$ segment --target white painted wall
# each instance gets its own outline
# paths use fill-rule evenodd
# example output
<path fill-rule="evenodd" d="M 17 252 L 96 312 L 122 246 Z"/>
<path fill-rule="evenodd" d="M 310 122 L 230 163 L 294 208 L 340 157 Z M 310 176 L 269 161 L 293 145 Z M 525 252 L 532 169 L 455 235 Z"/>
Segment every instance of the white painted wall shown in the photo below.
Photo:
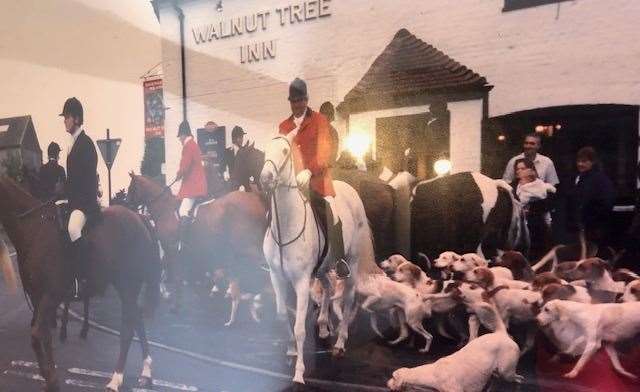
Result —
<path fill-rule="evenodd" d="M 452 173 L 467 171 L 480 171 L 481 165 L 481 134 L 482 112 L 482 100 L 472 100 L 470 101 L 465 101 L 449 103 L 448 107 L 451 113 L 450 138 L 450 159 L 452 163 Z"/>

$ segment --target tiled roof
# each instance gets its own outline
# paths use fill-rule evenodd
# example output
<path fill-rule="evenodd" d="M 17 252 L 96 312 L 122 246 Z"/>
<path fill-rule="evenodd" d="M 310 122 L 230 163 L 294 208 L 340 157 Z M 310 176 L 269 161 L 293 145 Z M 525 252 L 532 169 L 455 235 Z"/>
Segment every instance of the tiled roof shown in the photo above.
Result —
<path fill-rule="evenodd" d="M 360 101 L 388 96 L 418 95 L 429 93 L 449 93 L 463 91 L 489 89 L 486 79 L 452 59 L 431 45 L 421 40 L 405 29 L 400 29 L 395 35 L 393 39 L 373 63 L 369 69 L 353 89 L 346 94 L 344 101 L 338 106 L 349 106 Z"/>
<path fill-rule="evenodd" d="M 21 145 L 25 134 L 31 121 L 31 116 L 19 116 L 21 117 L 16 117 L 0 119 L 0 148 L 16 147 Z"/>

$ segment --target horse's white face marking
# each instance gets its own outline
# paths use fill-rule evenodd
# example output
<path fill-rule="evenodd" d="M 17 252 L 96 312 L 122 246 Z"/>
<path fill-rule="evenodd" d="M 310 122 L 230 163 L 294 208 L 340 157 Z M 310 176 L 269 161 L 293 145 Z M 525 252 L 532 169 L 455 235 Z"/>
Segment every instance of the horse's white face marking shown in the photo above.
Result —
<path fill-rule="evenodd" d="M 283 174 L 291 175 L 284 168 L 287 159 L 291 153 L 290 146 L 286 137 L 283 136 L 272 139 L 267 145 L 265 151 L 265 163 L 261 172 L 260 181 L 263 187 L 271 189 L 278 180 L 287 180 L 283 178 L 277 178 L 278 175 L 283 176 Z"/>

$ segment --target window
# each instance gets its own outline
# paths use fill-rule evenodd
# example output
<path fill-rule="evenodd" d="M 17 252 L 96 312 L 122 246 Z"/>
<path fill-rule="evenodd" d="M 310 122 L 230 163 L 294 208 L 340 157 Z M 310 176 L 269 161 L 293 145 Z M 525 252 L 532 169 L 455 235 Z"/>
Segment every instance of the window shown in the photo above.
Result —
<path fill-rule="evenodd" d="M 503 12 L 506 12 L 525 8 L 529 8 L 544 5 L 566 1 L 570 0 L 505 0 L 504 5 Z"/>

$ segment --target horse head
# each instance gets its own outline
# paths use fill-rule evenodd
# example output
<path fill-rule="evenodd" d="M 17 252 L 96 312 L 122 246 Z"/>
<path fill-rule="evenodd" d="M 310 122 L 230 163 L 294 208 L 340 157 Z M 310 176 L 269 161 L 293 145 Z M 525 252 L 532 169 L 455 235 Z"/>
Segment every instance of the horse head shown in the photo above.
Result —
<path fill-rule="evenodd" d="M 291 177 L 294 175 L 292 157 L 292 137 L 280 135 L 273 138 L 267 145 L 265 151 L 265 161 L 260 176 L 260 182 L 264 190 L 272 190 L 276 187 L 278 183 L 286 183 L 291 181 Z"/>
<path fill-rule="evenodd" d="M 265 158 L 264 153 L 260 150 L 255 148 L 254 144 L 247 144 L 238 150 L 234 165 L 232 170 L 231 177 L 234 178 L 237 183 L 244 185 L 253 183 L 259 180 L 262 168 L 264 167 Z"/>
<path fill-rule="evenodd" d="M 141 198 L 140 182 L 137 175 L 133 171 L 129 171 L 129 175 L 131 179 L 127 192 L 126 199 L 125 201 L 127 205 L 133 207 L 131 208 L 136 208 L 143 204 L 143 200 Z"/>

